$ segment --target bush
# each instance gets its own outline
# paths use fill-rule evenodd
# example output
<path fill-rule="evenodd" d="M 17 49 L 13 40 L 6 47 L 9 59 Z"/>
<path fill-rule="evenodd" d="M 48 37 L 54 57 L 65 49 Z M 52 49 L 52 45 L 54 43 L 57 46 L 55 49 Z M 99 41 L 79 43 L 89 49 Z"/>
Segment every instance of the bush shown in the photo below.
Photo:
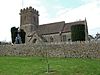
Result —
<path fill-rule="evenodd" d="M 18 28 L 14 27 L 13 27 L 11 29 L 11 33 L 12 43 L 16 42 L 15 41 L 16 36 L 17 38 Z"/>

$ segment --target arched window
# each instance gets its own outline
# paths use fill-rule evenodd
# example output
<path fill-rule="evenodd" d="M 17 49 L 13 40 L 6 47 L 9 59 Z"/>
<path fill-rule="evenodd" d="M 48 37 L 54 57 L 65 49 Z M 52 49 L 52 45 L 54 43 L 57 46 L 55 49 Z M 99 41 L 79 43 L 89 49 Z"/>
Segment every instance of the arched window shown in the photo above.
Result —
<path fill-rule="evenodd" d="M 24 18 L 25 22 L 27 18 L 25 15 Z"/>
<path fill-rule="evenodd" d="M 33 20 L 34 18 L 34 23 L 36 23 L 36 19 L 34 15 Z"/>

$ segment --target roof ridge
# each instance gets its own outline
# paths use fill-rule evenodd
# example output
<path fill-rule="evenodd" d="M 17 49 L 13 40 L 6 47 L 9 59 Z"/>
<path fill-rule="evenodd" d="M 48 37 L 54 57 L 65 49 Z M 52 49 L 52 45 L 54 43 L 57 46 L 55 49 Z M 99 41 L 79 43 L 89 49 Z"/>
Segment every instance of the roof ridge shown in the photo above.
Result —
<path fill-rule="evenodd" d="M 44 24 L 41 24 L 41 26 L 44 25 L 50 25 L 60 23 L 65 23 L 65 21 L 59 21 L 61 22 L 56 22 Z"/>

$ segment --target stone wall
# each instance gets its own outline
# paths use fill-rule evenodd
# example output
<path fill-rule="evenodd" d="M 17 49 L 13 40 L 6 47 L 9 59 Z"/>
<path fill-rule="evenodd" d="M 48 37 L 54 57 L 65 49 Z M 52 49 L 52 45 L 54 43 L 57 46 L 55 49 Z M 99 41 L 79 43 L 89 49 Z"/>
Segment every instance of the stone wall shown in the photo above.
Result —
<path fill-rule="evenodd" d="M 62 33 L 60 36 L 60 33 L 53 34 L 47 35 L 43 35 L 44 38 L 49 42 L 50 42 L 50 37 L 54 38 L 53 39 L 53 42 L 62 42 L 60 41 L 64 39 L 62 38 L 64 34 L 66 37 L 66 42 L 68 42 L 68 39 L 71 39 L 71 32 L 67 32 L 69 33 Z"/>
<path fill-rule="evenodd" d="M 100 42 L 73 42 L 75 43 L 70 42 L 67 42 L 63 43 L 49 43 L 43 44 L 45 43 L 41 44 L 36 45 L 38 44 L 30 45 L 29 43 L 28 45 L 22 44 L 18 45 L 18 44 L 11 46 L 13 45 L 0 45 L 0 56 L 43 56 L 43 57 L 47 55 L 51 57 L 63 57 L 78 58 L 100 58 Z"/>

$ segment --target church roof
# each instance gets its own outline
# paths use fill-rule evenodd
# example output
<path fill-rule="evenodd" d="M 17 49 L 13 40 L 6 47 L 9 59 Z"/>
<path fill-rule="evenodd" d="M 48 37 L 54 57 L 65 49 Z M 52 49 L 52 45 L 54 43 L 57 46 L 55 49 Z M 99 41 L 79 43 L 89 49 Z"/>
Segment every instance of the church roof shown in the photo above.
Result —
<path fill-rule="evenodd" d="M 81 24 L 86 24 L 86 21 L 84 19 L 83 21 L 79 21 L 67 23 L 65 23 L 65 21 L 58 22 L 52 23 L 47 24 L 39 25 L 38 29 L 38 33 L 41 34 L 45 35 L 50 34 L 58 33 L 63 32 L 63 33 L 66 32 L 70 32 L 71 30 L 71 26 Z"/>
<path fill-rule="evenodd" d="M 65 22 L 63 20 L 62 22 L 58 22 L 52 23 L 47 24 L 39 25 L 38 30 L 40 34 L 52 34 L 61 32 L 64 26 Z"/>

